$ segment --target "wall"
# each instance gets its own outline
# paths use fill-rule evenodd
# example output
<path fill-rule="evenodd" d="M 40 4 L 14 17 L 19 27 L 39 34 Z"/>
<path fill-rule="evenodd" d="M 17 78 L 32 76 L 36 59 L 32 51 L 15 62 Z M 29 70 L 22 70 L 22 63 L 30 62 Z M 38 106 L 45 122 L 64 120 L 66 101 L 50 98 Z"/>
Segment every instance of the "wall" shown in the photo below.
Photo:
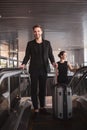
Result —
<path fill-rule="evenodd" d="M 26 30 L 21 30 L 17 32 L 19 33 L 18 34 L 19 48 L 19 62 L 20 60 L 19 65 L 20 65 L 22 60 L 23 60 L 24 57 L 27 44 L 28 41 L 31 40 L 31 34 Z"/>

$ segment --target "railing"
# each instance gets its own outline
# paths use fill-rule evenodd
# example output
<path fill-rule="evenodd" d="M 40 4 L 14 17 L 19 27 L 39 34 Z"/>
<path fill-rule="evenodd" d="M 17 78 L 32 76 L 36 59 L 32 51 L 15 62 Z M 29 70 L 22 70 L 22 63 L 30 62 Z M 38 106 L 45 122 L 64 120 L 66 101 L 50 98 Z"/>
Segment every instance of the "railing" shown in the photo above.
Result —
<path fill-rule="evenodd" d="M 23 71 L 24 70 L 18 69 L 20 70 L 16 69 L 6 69 L 8 70 L 4 69 L 0 74 L 0 85 L 4 79 L 15 75 L 21 74 Z"/>
<path fill-rule="evenodd" d="M 29 77 L 29 75 L 26 70 L 24 70 L 17 68 L 7 68 L 5 69 L 0 69 L 0 128 L 3 127 L 2 124 L 9 121 L 8 118 L 10 119 L 10 118 L 13 114 L 11 113 L 14 113 L 15 109 L 17 114 L 18 114 L 16 118 L 17 122 L 15 120 L 15 130 L 16 130 L 17 126 L 18 128 L 18 123 L 19 123 L 21 119 L 19 118 L 21 118 L 25 108 L 28 106 L 31 106 L 28 104 L 22 108 L 22 106 L 20 106 L 20 101 L 22 94 L 23 96 L 27 95 L 23 92 L 26 91 L 28 83 L 27 79 L 29 79 L 28 75 Z M 12 127 L 12 121 L 10 121 L 11 125 Z M 21 109 L 19 112 L 20 107 Z M 7 115 L 10 115 L 8 117 L 7 116 Z"/>
<path fill-rule="evenodd" d="M 23 70 L 19 69 L 16 69 L 8 68 L 6 69 L 2 69 L 0 73 L 0 101 L 1 99 L 0 106 L 0 112 L 4 111 L 5 110 L 10 110 L 11 109 L 11 105 L 12 99 L 13 101 L 16 96 L 20 96 L 20 87 L 19 89 L 20 81 L 20 74 L 21 74 Z"/>
<path fill-rule="evenodd" d="M 77 71 L 74 75 L 72 79 L 69 84 L 69 87 L 73 88 L 72 89 L 72 94 L 74 95 L 83 96 L 87 95 L 87 66 L 86 66 L 84 67 L 83 67 L 77 70 Z"/>

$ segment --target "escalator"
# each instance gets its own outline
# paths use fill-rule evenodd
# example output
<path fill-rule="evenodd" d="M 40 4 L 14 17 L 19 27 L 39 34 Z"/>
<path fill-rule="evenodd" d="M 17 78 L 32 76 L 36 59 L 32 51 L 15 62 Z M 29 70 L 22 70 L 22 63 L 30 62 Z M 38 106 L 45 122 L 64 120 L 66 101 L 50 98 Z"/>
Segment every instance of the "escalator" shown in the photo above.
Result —
<path fill-rule="evenodd" d="M 79 69 L 74 75 L 70 83 L 69 84 L 69 85 L 72 89 L 72 98 L 73 108 L 76 112 L 76 109 L 78 113 L 79 111 L 79 115 L 82 119 L 83 120 L 86 122 L 87 118 L 87 67 L 83 67 Z"/>
<path fill-rule="evenodd" d="M 73 111 L 73 115 L 71 119 L 67 120 L 62 120 L 54 118 L 53 115 L 52 107 L 49 107 L 47 108 L 49 113 L 51 114 L 47 115 L 39 115 L 39 117 L 35 119 L 33 119 L 33 115 L 34 113 L 32 107 L 30 96 L 30 80 L 29 75 L 26 71 L 24 72 L 20 69 L 1 69 L 0 72 L 0 130 L 6 130 L 8 127 L 8 130 L 51 130 L 55 129 L 56 130 L 78 130 L 76 129 L 82 130 L 86 130 L 87 128 L 87 122 L 86 124 L 87 118 L 87 67 L 83 67 L 78 70 L 77 71 L 72 78 L 68 86 L 72 88 L 72 97 Z"/>
<path fill-rule="evenodd" d="M 29 97 L 29 95 L 30 94 L 25 92 L 28 91 L 29 91 L 30 82 L 28 77 L 29 75 L 26 71 L 24 72 L 23 70 L 16 68 L 9 68 L 5 69 L 1 69 L 0 72 L 0 130 L 6 130 L 8 127 L 8 130 L 18 130 L 22 129 L 23 130 L 27 130 L 28 125 L 29 125 L 31 110 L 31 101 Z M 27 77 L 28 78 L 24 77 L 23 78 L 23 74 L 25 76 L 26 73 Z M 24 101 L 24 98 L 26 99 Z M 26 97 L 27 97 L 29 98 L 25 98 Z M 21 76 L 22 74 L 22 77 Z"/>

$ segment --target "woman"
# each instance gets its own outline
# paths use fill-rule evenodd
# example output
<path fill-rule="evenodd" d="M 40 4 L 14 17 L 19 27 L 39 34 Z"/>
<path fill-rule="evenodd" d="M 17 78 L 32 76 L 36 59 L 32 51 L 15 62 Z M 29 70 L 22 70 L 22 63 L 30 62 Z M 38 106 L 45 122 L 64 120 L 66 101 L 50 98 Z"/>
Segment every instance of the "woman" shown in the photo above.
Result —
<path fill-rule="evenodd" d="M 58 56 L 60 59 L 61 60 L 57 62 L 58 67 L 58 71 L 57 82 L 61 84 L 61 83 L 68 84 L 68 79 L 67 72 L 68 74 L 68 69 L 73 72 L 77 71 L 76 70 L 76 68 L 73 68 L 71 64 L 66 60 L 67 55 L 65 51 L 61 51 L 58 55 Z"/>

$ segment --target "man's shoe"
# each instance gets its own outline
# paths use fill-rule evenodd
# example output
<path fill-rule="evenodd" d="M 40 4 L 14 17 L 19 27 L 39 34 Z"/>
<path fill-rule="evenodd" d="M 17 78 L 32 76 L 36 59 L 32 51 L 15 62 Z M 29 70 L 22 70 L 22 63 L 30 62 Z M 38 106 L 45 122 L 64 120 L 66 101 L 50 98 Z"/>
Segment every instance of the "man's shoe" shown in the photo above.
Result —
<path fill-rule="evenodd" d="M 44 108 L 39 110 L 40 114 L 46 115 L 50 115 L 50 113 Z"/>

